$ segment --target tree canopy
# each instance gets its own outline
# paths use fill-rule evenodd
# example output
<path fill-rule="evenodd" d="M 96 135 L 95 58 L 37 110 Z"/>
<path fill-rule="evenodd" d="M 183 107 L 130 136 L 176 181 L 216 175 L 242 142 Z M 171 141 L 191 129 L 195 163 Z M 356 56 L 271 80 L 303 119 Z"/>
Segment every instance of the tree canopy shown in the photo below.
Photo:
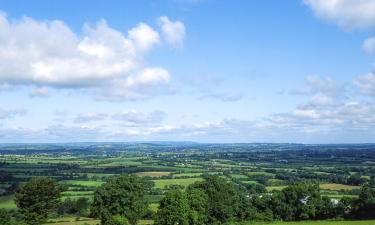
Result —
<path fill-rule="evenodd" d="M 92 211 L 93 215 L 99 217 L 102 225 L 121 225 L 129 223 L 130 224 L 135 225 L 137 222 L 143 215 L 146 211 L 148 206 L 145 196 L 150 187 L 149 183 L 144 179 L 133 175 L 124 174 L 115 176 L 109 178 L 107 182 L 97 188 L 94 194 L 94 199 L 92 207 Z"/>
<path fill-rule="evenodd" d="M 38 178 L 34 178 L 30 181 L 24 184 L 21 188 L 15 195 L 15 202 L 19 209 L 26 223 L 30 225 L 39 225 L 45 222 L 48 216 L 48 213 L 57 207 L 60 201 L 61 193 L 64 189 L 63 187 L 59 185 L 56 181 L 50 178 L 44 178 L 40 177 Z"/>

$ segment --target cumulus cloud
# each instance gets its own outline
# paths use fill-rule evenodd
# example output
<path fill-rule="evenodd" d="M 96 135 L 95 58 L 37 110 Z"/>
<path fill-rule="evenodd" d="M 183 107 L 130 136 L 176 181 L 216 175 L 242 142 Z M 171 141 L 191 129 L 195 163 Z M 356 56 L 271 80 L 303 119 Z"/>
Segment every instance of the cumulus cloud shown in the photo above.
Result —
<path fill-rule="evenodd" d="M 121 101 L 125 99 L 134 101 L 135 100 L 142 99 L 160 94 L 164 94 L 173 93 L 173 90 L 170 85 L 170 76 L 168 71 L 162 68 L 146 68 L 136 73 L 138 74 L 131 75 L 124 79 L 114 79 L 111 85 L 112 88 L 104 89 L 105 88 L 96 89 L 97 94 L 96 95 L 96 100 L 117 101 Z"/>
<path fill-rule="evenodd" d="M 163 16 L 158 19 L 158 23 L 161 28 L 163 35 L 163 36 L 168 43 L 174 47 L 181 47 L 185 38 L 186 33 L 184 24 L 180 21 L 173 21 L 169 20 L 169 18 L 165 16 Z"/>
<path fill-rule="evenodd" d="M 145 66 L 144 59 L 148 52 L 160 42 L 159 33 L 144 23 L 140 23 L 128 31 L 127 35 L 111 27 L 103 19 L 93 26 L 85 23 L 82 34 L 74 33 L 64 22 L 56 20 L 50 21 L 40 21 L 27 17 L 16 20 L 9 20 L 3 12 L 0 16 L 0 85 L 33 85 L 41 87 L 68 88 L 72 89 L 85 88 L 97 94 L 105 94 L 104 99 L 109 99 L 113 96 L 107 93 L 114 91 L 116 93 L 113 97 L 122 100 L 144 98 L 157 94 L 169 85 L 170 77 L 168 71 L 163 68 Z M 168 41 L 173 39 L 174 43 L 180 43 L 176 37 L 168 36 Z M 43 89 L 36 89 L 36 96 Z M 172 27 L 167 31 L 172 32 Z"/>
<path fill-rule="evenodd" d="M 309 77 L 307 80 L 307 87 L 305 92 L 310 98 L 303 103 L 298 105 L 290 112 L 272 114 L 266 118 L 266 125 L 271 128 L 276 129 L 288 129 L 289 131 L 313 133 L 326 132 L 333 137 L 335 133 L 348 132 L 367 132 L 375 129 L 375 105 L 370 101 L 359 101 L 356 95 L 347 95 L 347 89 L 343 88 L 333 80 L 329 78 Z M 366 94 L 371 95 L 375 95 L 375 77 L 371 74 L 358 78 L 354 83 Z"/>
<path fill-rule="evenodd" d="M 328 21 L 335 23 L 344 29 L 348 30 L 356 28 L 375 28 L 375 1 L 371 0 L 303 0 L 303 2 L 311 8 L 315 12 L 316 16 Z"/>

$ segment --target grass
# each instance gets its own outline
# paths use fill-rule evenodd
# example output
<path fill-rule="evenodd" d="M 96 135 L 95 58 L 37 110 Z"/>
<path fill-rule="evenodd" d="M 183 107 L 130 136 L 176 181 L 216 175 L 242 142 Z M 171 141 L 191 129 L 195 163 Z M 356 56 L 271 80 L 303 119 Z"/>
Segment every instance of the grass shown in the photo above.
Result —
<path fill-rule="evenodd" d="M 99 220 L 95 220 L 90 218 L 80 218 L 77 221 L 75 217 L 64 217 L 62 218 L 52 219 L 48 221 L 49 222 L 44 225 L 54 224 L 52 225 L 83 225 L 87 224 L 92 225 L 100 224 L 100 222 Z"/>
<path fill-rule="evenodd" d="M 104 183 L 105 182 L 97 181 L 91 181 L 75 180 L 68 180 L 66 181 L 61 181 L 60 184 L 68 185 L 69 186 L 74 185 L 90 187 L 97 187 Z"/>
<path fill-rule="evenodd" d="M 310 221 L 290 222 L 269 222 L 271 223 L 264 222 L 252 222 L 241 224 L 244 225 L 373 225 L 375 224 L 375 220 L 367 221 L 369 220 L 363 221 L 329 221 L 325 220 L 327 221 Z"/>
<path fill-rule="evenodd" d="M 80 218 L 77 221 L 75 217 L 62 217 L 64 218 L 52 219 L 48 221 L 49 222 L 43 225 L 47 225 L 86 225 L 84 224 L 95 225 L 100 224 L 100 221 L 98 220 L 87 218 Z M 144 225 L 153 224 L 153 221 L 151 220 L 140 220 L 138 223 L 138 225 Z"/>
<path fill-rule="evenodd" d="M 142 177 L 159 177 L 166 176 L 170 175 L 171 172 L 138 172 L 140 173 L 135 173 L 135 175 Z"/>
<path fill-rule="evenodd" d="M 231 174 L 230 176 L 237 179 L 248 179 L 248 176 L 247 176 L 243 174 Z"/>
<path fill-rule="evenodd" d="M 181 185 L 186 187 L 187 186 L 198 181 L 202 181 L 204 179 L 200 178 L 188 178 L 184 179 L 170 179 L 152 180 L 155 182 L 155 186 L 156 188 L 160 188 L 162 189 L 166 187 L 164 186 L 171 185 Z"/>
<path fill-rule="evenodd" d="M 257 181 L 247 180 L 245 181 L 241 181 L 242 183 L 247 184 L 258 184 L 258 182 Z"/>
<path fill-rule="evenodd" d="M 204 173 L 181 173 L 179 174 L 173 174 L 174 179 L 175 178 L 182 177 L 199 177 Z"/>
<path fill-rule="evenodd" d="M 361 188 L 359 186 L 355 186 L 340 184 L 331 183 L 328 183 L 324 184 L 320 184 L 320 189 L 323 190 L 330 190 L 334 191 L 345 190 L 350 190 L 357 189 Z M 269 186 L 267 187 L 266 187 L 268 191 L 277 190 L 281 190 L 288 186 Z"/>
<path fill-rule="evenodd" d="M 328 184 L 320 184 L 320 188 L 323 190 L 350 190 L 357 189 L 361 188 L 359 186 L 355 186 L 340 184 L 330 183 L 326 183 Z"/>
<path fill-rule="evenodd" d="M 269 191 L 277 190 L 281 190 L 287 187 L 288 186 L 268 186 L 265 188 Z"/>
<path fill-rule="evenodd" d="M 16 206 L 14 202 L 14 195 L 11 195 L 7 196 L 1 196 L 0 199 L 0 208 L 5 209 L 12 209 L 16 208 Z"/>
<path fill-rule="evenodd" d="M 157 211 L 159 207 L 159 204 L 157 203 L 152 203 L 150 204 L 149 205 L 149 209 L 154 212 L 158 212 Z"/>

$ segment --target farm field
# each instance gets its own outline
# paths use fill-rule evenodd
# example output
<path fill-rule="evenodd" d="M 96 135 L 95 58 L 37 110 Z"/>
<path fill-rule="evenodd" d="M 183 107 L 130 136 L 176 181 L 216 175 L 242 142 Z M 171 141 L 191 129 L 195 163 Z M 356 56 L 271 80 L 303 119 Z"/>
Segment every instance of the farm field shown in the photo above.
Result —
<path fill-rule="evenodd" d="M 374 145 L 305 145 L 283 144 L 208 144 L 186 143 L 116 143 L 104 145 L 91 143 L 79 145 L 59 144 L 53 145 L 0 145 L 0 209 L 16 209 L 13 199 L 15 190 L 33 177 L 52 177 L 67 189 L 62 194 L 62 201 L 85 198 L 91 203 L 95 190 L 113 175 L 126 173 L 145 178 L 152 187 L 147 196 L 150 211 L 154 213 L 158 210 L 159 203 L 167 191 L 176 188 L 184 188 L 189 185 L 201 181 L 209 174 L 215 174 L 232 182 L 245 189 L 271 193 L 275 191 L 279 191 L 291 184 L 298 182 L 314 183 L 319 184 L 321 195 L 340 200 L 342 197 L 357 198 L 362 184 L 374 182 L 375 165 L 368 162 L 375 162 Z M 298 224 L 351 224 L 366 225 L 374 222 L 339 222 L 302 222 Z M 53 224 L 84 224 L 74 219 L 70 221 L 62 221 Z M 292 223 L 272 223 L 276 224 L 294 224 Z M 96 223 L 92 220 L 89 224 Z"/>
<path fill-rule="evenodd" d="M 98 220 L 87 218 L 79 218 L 77 221 L 77 218 L 73 217 L 65 217 L 63 218 L 62 218 L 50 220 L 45 224 L 44 225 L 85 225 L 95 225 L 100 224 L 100 221 Z M 151 220 L 140 220 L 138 223 L 138 225 L 148 225 L 153 223 L 153 221 Z"/>
<path fill-rule="evenodd" d="M 375 220 L 367 220 L 365 221 L 311 221 L 291 222 L 272 222 L 268 223 L 262 222 L 256 223 L 258 222 L 252 223 L 245 223 L 240 225 L 373 225 L 375 224 Z"/>

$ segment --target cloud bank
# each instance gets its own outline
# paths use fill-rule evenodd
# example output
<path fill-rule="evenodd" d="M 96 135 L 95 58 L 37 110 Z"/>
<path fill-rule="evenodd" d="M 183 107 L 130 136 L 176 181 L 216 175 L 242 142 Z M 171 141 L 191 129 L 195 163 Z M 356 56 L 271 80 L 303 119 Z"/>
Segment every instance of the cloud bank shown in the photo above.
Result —
<path fill-rule="evenodd" d="M 30 96 L 47 96 L 46 87 L 70 89 L 83 89 L 88 90 L 96 95 L 98 99 L 107 100 L 136 100 L 162 94 L 168 93 L 171 79 L 169 73 L 165 68 L 158 66 L 149 66 L 145 61 L 148 53 L 162 42 L 158 31 L 146 24 L 141 22 L 124 34 L 120 31 L 110 27 L 105 20 L 101 20 L 94 25 L 84 24 L 82 33 L 75 33 L 63 22 L 58 20 L 46 21 L 40 21 L 27 17 L 15 20 L 11 20 L 3 13 L 0 13 L 0 85 L 27 85 L 45 88 L 34 89 Z M 184 23 L 171 21 L 166 17 L 161 17 L 160 21 L 163 34 L 167 42 L 174 46 L 182 45 L 185 33 Z"/>
<path fill-rule="evenodd" d="M 328 21 L 336 24 L 346 30 L 358 29 L 371 28 L 375 28 L 375 1 L 371 0 L 303 0 L 303 2 L 311 8 L 317 17 L 321 18 Z"/>

